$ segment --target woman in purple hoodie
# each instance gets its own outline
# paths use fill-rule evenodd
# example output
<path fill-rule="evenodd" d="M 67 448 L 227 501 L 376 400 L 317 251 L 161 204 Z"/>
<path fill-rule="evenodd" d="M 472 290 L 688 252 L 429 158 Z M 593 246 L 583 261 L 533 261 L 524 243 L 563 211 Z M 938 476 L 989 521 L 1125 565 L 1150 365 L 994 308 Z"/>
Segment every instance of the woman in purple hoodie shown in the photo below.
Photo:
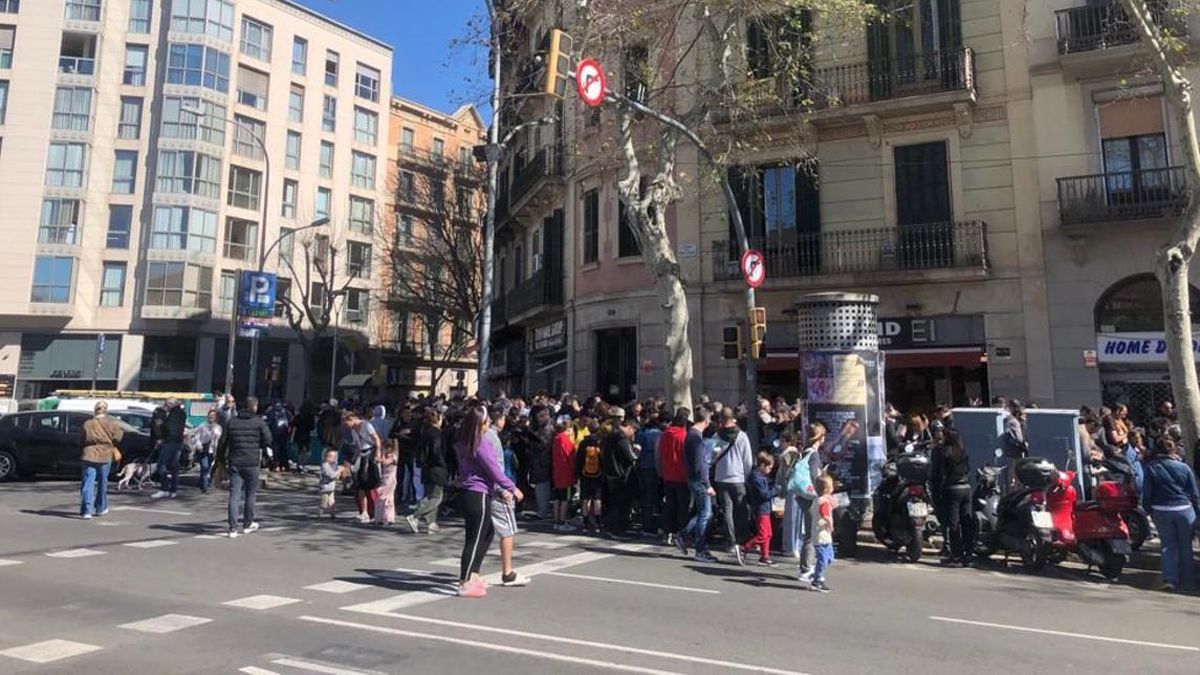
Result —
<path fill-rule="evenodd" d="M 494 442 L 487 434 L 488 415 L 482 407 L 474 405 L 469 408 L 456 433 L 455 447 L 459 465 L 460 507 L 465 519 L 465 538 L 460 567 L 459 597 L 477 598 L 486 595 L 486 585 L 479 574 L 481 564 L 494 536 L 490 507 L 491 496 L 496 492 L 506 501 L 512 501 L 517 488 L 506 475 L 497 459 L 501 453 L 499 447 L 492 447 Z"/>

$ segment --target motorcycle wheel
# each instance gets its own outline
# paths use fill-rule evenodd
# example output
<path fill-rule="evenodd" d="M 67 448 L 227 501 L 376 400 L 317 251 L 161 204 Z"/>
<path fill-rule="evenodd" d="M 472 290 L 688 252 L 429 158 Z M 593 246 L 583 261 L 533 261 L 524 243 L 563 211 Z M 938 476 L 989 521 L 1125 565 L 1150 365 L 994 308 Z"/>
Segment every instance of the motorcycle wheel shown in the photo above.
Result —
<path fill-rule="evenodd" d="M 915 563 L 920 560 L 922 553 L 924 534 L 923 529 L 918 528 L 914 528 L 911 536 L 906 548 L 906 559 L 911 563 Z"/>
<path fill-rule="evenodd" d="M 983 515 L 977 514 L 974 522 L 972 542 L 972 548 L 975 555 L 980 558 L 988 558 L 994 554 L 996 550 L 994 543 L 984 540 L 986 528 L 983 522 Z"/>
<path fill-rule="evenodd" d="M 1031 571 L 1040 571 L 1045 567 L 1048 561 L 1046 547 L 1039 540 L 1036 536 L 1031 534 L 1022 541 L 1021 546 L 1020 554 L 1023 566 Z"/>
<path fill-rule="evenodd" d="M 1106 579 L 1114 582 L 1118 580 L 1122 572 L 1125 561 L 1125 556 L 1110 552 L 1105 552 L 1104 561 L 1099 567 L 1099 571 Z"/>
<path fill-rule="evenodd" d="M 1121 517 L 1125 522 L 1128 528 L 1131 549 L 1135 551 L 1139 550 L 1149 536 L 1150 528 L 1149 518 L 1142 510 L 1132 510 L 1121 513 Z"/>

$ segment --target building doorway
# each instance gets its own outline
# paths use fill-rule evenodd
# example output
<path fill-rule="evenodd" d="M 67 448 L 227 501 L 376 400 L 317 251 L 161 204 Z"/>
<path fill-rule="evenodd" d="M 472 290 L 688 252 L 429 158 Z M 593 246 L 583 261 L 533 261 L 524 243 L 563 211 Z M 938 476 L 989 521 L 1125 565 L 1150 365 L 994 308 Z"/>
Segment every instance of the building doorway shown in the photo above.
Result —
<path fill-rule="evenodd" d="M 637 376 L 637 327 L 621 327 L 595 331 L 594 335 L 596 343 L 595 360 L 597 391 L 609 404 L 622 404 L 631 400 L 636 396 Z"/>

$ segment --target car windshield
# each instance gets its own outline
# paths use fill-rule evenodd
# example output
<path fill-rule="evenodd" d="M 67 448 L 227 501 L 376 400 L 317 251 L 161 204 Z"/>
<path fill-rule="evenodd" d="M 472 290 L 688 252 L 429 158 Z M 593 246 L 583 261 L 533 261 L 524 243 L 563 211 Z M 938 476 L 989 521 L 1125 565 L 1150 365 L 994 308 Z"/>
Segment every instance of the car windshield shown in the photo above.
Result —
<path fill-rule="evenodd" d="M 117 417 L 115 420 L 119 427 L 122 431 L 127 433 L 132 432 L 136 433 L 142 431 L 134 426 Z"/>

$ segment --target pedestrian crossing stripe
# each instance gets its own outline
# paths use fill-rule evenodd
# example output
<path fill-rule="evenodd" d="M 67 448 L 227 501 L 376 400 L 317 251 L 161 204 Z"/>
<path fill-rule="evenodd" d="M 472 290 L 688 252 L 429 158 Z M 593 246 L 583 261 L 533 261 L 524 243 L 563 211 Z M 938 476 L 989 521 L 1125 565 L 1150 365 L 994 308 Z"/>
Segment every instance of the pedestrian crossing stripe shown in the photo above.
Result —
<path fill-rule="evenodd" d="M 175 545 L 179 542 L 169 540 L 160 539 L 156 540 L 151 540 L 125 543 L 124 546 L 129 547 L 146 549 L 163 547 Z"/>
<path fill-rule="evenodd" d="M 208 623 L 213 620 L 208 618 L 176 614 L 166 614 L 161 616 L 120 625 L 117 627 L 140 632 L 158 634 L 165 634 Z"/>
<path fill-rule="evenodd" d="M 103 647 L 62 639 L 52 639 L 45 641 L 8 649 L 0 651 L 0 656 L 7 656 L 32 663 L 41 664 L 49 663 L 100 650 Z"/>
<path fill-rule="evenodd" d="M 87 557 L 101 555 L 103 555 L 107 552 L 94 549 L 86 548 L 76 548 L 58 551 L 48 552 L 45 555 L 49 557 L 66 559 Z"/>
<path fill-rule="evenodd" d="M 222 603 L 227 606 L 256 610 L 266 610 L 301 602 L 300 599 L 271 595 L 262 594 L 233 600 Z"/>

